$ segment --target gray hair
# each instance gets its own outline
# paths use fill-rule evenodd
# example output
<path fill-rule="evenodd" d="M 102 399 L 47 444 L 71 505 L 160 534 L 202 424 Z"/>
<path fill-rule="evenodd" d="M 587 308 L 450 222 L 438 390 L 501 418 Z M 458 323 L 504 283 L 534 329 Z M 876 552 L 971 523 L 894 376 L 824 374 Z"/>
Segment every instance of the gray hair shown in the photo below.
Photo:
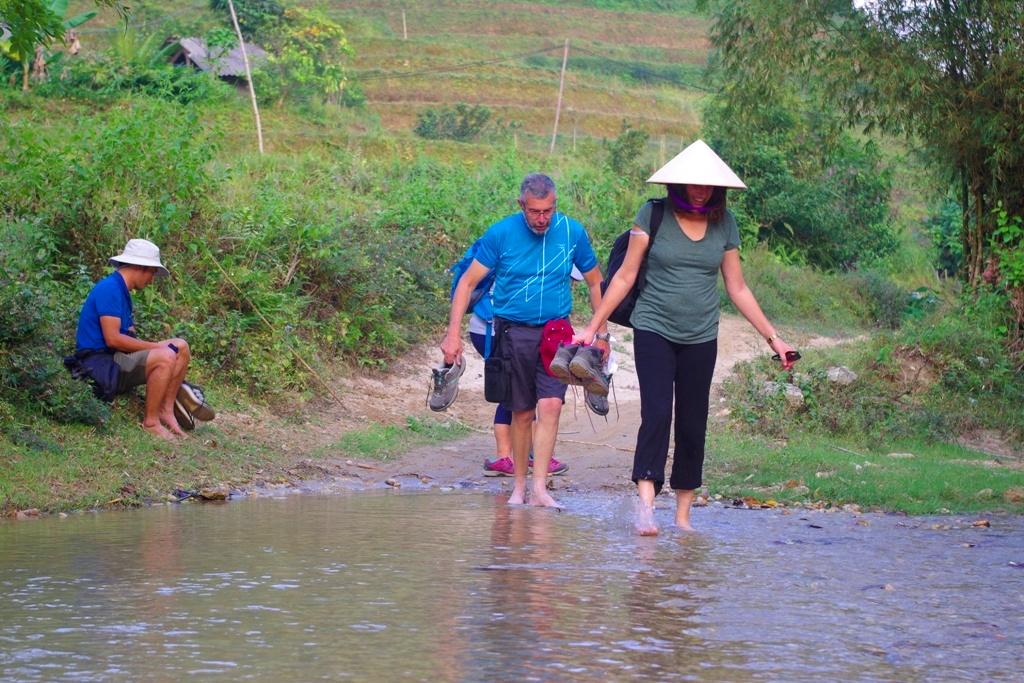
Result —
<path fill-rule="evenodd" d="M 531 173 L 524 178 L 520 187 L 520 200 L 524 200 L 528 194 L 534 198 L 541 199 L 545 198 L 550 194 L 555 192 L 555 183 L 549 176 L 539 173 Z"/>

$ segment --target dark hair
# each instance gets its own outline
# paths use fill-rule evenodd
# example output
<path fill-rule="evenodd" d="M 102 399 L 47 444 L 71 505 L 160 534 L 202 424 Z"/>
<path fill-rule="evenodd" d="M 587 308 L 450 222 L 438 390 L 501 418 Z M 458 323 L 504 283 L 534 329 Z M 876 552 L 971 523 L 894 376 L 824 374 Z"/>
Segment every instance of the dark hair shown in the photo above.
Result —
<path fill-rule="evenodd" d="M 711 208 L 708 214 L 708 218 L 709 222 L 717 222 L 724 216 L 727 205 L 727 188 L 719 186 L 715 186 L 708 204 Z"/>

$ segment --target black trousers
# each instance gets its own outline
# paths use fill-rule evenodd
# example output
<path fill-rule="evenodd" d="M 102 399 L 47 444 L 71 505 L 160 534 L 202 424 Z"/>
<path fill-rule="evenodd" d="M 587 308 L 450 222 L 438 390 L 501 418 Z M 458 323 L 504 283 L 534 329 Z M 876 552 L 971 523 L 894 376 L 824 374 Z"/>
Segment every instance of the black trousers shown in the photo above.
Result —
<path fill-rule="evenodd" d="M 652 480 L 658 493 L 664 484 L 674 400 L 675 445 L 670 484 L 674 490 L 692 490 L 701 486 L 711 382 L 717 355 L 717 340 L 696 344 L 679 344 L 668 340 L 656 333 L 637 329 L 634 333 L 634 360 L 638 377 L 641 401 L 641 423 L 638 433 L 631 481 Z"/>

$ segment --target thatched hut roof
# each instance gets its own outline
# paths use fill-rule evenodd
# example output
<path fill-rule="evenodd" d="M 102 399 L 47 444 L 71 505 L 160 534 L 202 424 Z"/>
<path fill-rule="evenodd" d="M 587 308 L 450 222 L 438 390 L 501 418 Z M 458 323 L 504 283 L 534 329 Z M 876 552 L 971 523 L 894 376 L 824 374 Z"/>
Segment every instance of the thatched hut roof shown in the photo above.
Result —
<path fill-rule="evenodd" d="M 245 79 L 245 70 L 241 48 L 237 46 L 229 50 L 218 46 L 209 48 L 203 39 L 193 37 L 168 40 L 179 45 L 179 49 L 172 53 L 171 62 L 177 65 L 190 65 L 203 71 L 212 72 L 223 78 Z M 265 62 L 267 58 L 267 52 L 255 44 L 247 44 L 246 49 L 251 67 L 255 67 Z"/>

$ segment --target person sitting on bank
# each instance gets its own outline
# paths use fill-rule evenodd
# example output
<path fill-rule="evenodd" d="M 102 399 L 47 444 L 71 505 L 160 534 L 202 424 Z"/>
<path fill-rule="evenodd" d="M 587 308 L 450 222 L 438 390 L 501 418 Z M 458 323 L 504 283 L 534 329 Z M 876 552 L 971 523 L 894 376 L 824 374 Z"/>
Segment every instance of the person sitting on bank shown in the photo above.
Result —
<path fill-rule="evenodd" d="M 135 331 L 131 291 L 144 289 L 158 276 L 166 276 L 170 273 L 160 260 L 160 249 L 153 243 L 144 239 L 130 239 L 122 253 L 109 259 L 116 270 L 93 286 L 82 307 L 76 334 L 76 355 L 85 373 L 97 385 L 97 393 L 108 400 L 142 384 L 146 384 L 145 415 L 141 426 L 153 435 L 166 439 L 185 434 L 174 415 L 174 402 L 186 374 L 191 357 L 188 342 L 179 338 L 151 341 L 138 338 Z"/>

